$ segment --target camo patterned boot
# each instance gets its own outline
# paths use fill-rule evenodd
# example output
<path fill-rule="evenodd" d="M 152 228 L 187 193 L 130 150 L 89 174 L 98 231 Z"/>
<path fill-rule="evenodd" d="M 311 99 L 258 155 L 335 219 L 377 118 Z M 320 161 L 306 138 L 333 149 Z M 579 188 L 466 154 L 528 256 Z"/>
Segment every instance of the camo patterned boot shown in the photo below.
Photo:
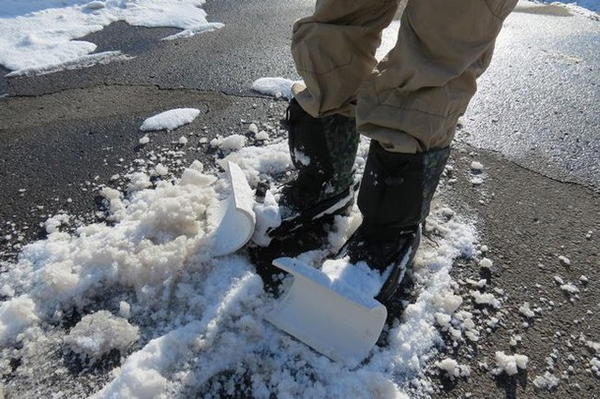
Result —
<path fill-rule="evenodd" d="M 359 135 L 356 130 L 354 119 L 339 115 L 315 118 L 306 113 L 294 98 L 290 104 L 286 117 L 289 133 L 289 151 L 298 176 L 283 187 L 279 203 L 283 213 L 283 220 L 281 225 L 268 233 L 274 239 L 281 239 L 308 225 L 323 223 L 337 214 L 345 213 L 353 203 L 355 189 L 353 168 L 359 141 Z"/>
<path fill-rule="evenodd" d="M 355 192 L 358 186 L 354 181 L 353 167 L 358 147 L 359 138 L 354 119 L 339 115 L 332 115 L 316 119 L 304 111 L 294 98 L 290 103 L 286 115 L 286 121 L 289 133 L 289 148 L 292 160 L 297 172 L 296 177 L 282 187 L 279 204 L 282 215 L 282 223 L 277 227 L 266 232 L 272 240 L 267 247 L 253 247 L 250 251 L 253 261 L 266 284 L 269 284 L 271 273 L 279 272 L 271 264 L 272 260 L 281 256 L 295 256 L 301 253 L 321 247 L 326 239 L 328 227 L 332 224 L 335 215 L 347 213 L 353 205 Z"/>

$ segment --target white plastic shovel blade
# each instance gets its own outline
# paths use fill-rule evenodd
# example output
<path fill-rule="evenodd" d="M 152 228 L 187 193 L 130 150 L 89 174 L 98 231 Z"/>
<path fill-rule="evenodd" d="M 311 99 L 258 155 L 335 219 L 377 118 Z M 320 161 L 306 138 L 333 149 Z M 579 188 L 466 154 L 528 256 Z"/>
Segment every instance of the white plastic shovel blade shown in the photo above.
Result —
<path fill-rule="evenodd" d="M 217 211 L 216 217 L 218 221 L 218 226 L 214 234 L 214 238 L 212 252 L 213 256 L 222 256 L 235 252 L 249 241 L 254 231 L 256 222 L 256 217 L 253 210 L 254 204 L 254 193 L 249 185 L 243 172 L 238 165 L 232 162 L 227 162 L 227 168 L 228 176 L 231 183 L 231 193 L 229 197 L 221 202 Z"/>
<path fill-rule="evenodd" d="M 349 287 L 345 287 L 342 294 L 332 290 L 329 278 L 322 272 L 292 258 L 278 258 L 272 264 L 293 275 L 293 284 L 276 308 L 265 317 L 269 322 L 303 342 L 317 351 L 332 359 L 352 366 L 363 360 L 375 344 L 381 334 L 387 315 L 387 309 L 372 297 L 366 301 L 359 301 L 357 296 L 348 291 Z"/>

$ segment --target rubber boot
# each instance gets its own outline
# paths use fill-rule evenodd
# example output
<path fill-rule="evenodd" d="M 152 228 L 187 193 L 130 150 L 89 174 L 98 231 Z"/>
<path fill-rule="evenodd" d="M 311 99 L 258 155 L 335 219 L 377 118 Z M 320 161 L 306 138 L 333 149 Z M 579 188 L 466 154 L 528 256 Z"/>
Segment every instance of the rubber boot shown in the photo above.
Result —
<path fill-rule="evenodd" d="M 383 272 L 389 271 L 389 275 L 376 298 L 390 309 L 395 294 L 402 285 L 406 272 L 410 269 L 421 238 L 421 228 L 430 210 L 430 204 L 449 155 L 449 148 L 414 154 L 405 154 L 386 151 L 377 141 L 372 140 L 358 197 L 358 204 L 363 216 L 363 222 L 338 253 L 337 258 L 348 256 L 352 263 L 363 261 L 373 268 Z"/>
<path fill-rule="evenodd" d="M 286 121 L 289 133 L 289 149 L 293 164 L 297 171 L 297 177 L 284 186 L 279 203 L 283 209 L 284 217 L 281 225 L 268 233 L 272 238 L 281 239 L 298 229 L 310 224 L 331 220 L 333 215 L 345 213 L 353 205 L 355 191 L 353 167 L 359 142 L 359 135 L 356 130 L 355 120 L 341 115 L 333 115 L 321 118 L 315 118 L 305 112 L 294 98 L 288 107 Z"/>
<path fill-rule="evenodd" d="M 315 118 L 305 112 L 294 98 L 286 112 L 286 122 L 289 133 L 289 149 L 292 160 L 297 172 L 296 176 L 282 188 L 279 204 L 283 217 L 282 223 L 276 228 L 266 231 L 272 240 L 267 247 L 251 247 L 249 253 L 268 290 L 273 292 L 278 283 L 273 281 L 273 276 L 281 272 L 271 264 L 273 259 L 283 256 L 294 257 L 304 252 L 322 247 L 327 237 L 328 229 L 333 222 L 335 215 L 348 213 L 353 205 L 356 188 L 353 168 L 359 141 L 354 119 L 339 115 Z"/>

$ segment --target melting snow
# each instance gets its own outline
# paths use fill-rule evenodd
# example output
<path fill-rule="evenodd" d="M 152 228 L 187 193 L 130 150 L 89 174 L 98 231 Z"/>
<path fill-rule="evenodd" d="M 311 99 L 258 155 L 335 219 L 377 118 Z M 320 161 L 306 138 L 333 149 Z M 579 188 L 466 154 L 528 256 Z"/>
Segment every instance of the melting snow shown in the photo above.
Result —
<path fill-rule="evenodd" d="M 15 70 L 17 74 L 37 72 L 47 73 L 70 67 L 85 66 L 96 63 L 105 63 L 115 59 L 126 59 L 120 52 L 110 52 L 89 55 L 98 47 L 93 43 L 76 39 L 101 30 L 106 26 L 117 21 L 124 21 L 131 25 L 151 27 L 176 27 L 184 30 L 167 38 L 170 39 L 189 37 L 195 34 L 220 28 L 223 24 L 207 22 L 207 14 L 201 7 L 206 0 L 97 0 L 89 2 L 74 0 L 2 0 L 0 11 L 0 31 L 4 33 L 0 39 L 0 64 L 11 70 Z"/>
<path fill-rule="evenodd" d="M 101 191 L 109 203 L 111 224 L 99 223 L 81 226 L 71 233 L 54 230 L 44 239 L 25 246 L 16 264 L 7 265 L 8 272 L 0 275 L 0 285 L 15 294 L 0 305 L 0 357 L 18 356 L 22 362 L 13 381 L 23 378 L 19 373 L 35 373 L 40 366 L 38 353 L 44 353 L 49 345 L 60 345 L 60 336 L 73 349 L 97 357 L 107 350 L 117 349 L 123 352 L 123 362 L 110 373 L 111 382 L 98 388 L 94 397 L 157 397 L 190 396 L 217 397 L 226 392 L 246 393 L 258 397 L 407 397 L 432 390 L 424 368 L 435 354 L 434 347 L 443 342 L 435 320 L 447 324 L 453 313 L 463 329 L 470 331 L 474 326 L 470 312 L 457 312 L 463 299 L 453 293 L 454 285 L 450 273 L 455 257 L 474 257 L 476 238 L 474 228 L 456 216 L 449 220 L 435 210 L 427 223 L 439 234 L 434 245 L 425 239 L 417 255 L 414 274 L 418 295 L 403 314 L 401 322 L 388 330 L 388 346 L 374 348 L 370 358 L 357 369 L 349 369 L 328 359 L 264 322 L 263 315 L 274 303 L 263 291 L 262 282 L 243 253 L 219 258 L 210 257 L 212 225 L 206 223 L 226 187 L 212 174 L 204 172 L 199 162 L 194 162 L 179 180 L 148 183 L 146 174 L 131 174 L 130 192 L 126 195 L 107 187 Z M 239 164 L 254 187 L 261 180 L 274 179 L 292 165 L 286 143 L 282 141 L 263 147 L 245 147 L 224 158 Z M 90 303 L 101 309 L 86 317 L 68 333 L 57 323 L 69 310 L 85 313 Z M 336 227 L 345 229 L 330 236 L 340 242 L 360 220 L 356 207 L 352 216 L 336 218 Z M 275 220 L 274 197 L 265 197 L 263 213 L 265 221 Z M 333 276 L 345 275 L 347 268 L 340 262 L 328 262 L 323 268 Z M 365 291 L 373 294 L 380 276 L 373 279 L 359 279 Z M 441 362 L 453 375 L 467 375 L 467 369 L 453 367 Z M 110 333 L 94 326 L 114 326 Z M 359 153 L 364 154 L 368 145 L 363 141 Z M 4 372 L 8 364 L 0 361 L 0 371 Z M 365 159 L 359 158 L 357 165 L 362 168 Z M 59 337 L 58 342 L 46 338 L 51 335 Z M 137 339 L 135 351 L 129 345 Z M 369 273 L 359 267 L 354 272 Z"/>
<path fill-rule="evenodd" d="M 179 108 L 162 112 L 145 120 L 139 129 L 143 131 L 168 130 L 173 130 L 179 127 L 190 123 L 200 114 L 200 110 L 192 108 Z"/>

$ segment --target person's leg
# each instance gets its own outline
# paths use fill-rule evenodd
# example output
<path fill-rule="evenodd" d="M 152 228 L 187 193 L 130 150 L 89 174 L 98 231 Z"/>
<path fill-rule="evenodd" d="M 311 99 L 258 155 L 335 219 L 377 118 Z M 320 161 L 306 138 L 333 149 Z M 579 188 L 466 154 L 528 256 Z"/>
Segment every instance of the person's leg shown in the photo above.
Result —
<path fill-rule="evenodd" d="M 314 117 L 319 117 L 335 114 L 342 114 L 353 118 L 353 105 L 358 87 L 369 75 L 377 63 L 374 54 L 381 41 L 381 31 L 391 22 L 401 0 L 318 0 L 314 14 L 309 17 L 298 20 L 293 27 L 292 52 L 298 72 L 304 80 L 306 88 L 299 87 L 295 88 L 295 97 L 304 110 Z"/>
<path fill-rule="evenodd" d="M 514 7 L 516 0 L 410 0 L 402 18 L 398 43 L 358 92 L 356 114 L 358 131 L 372 138 L 371 145 L 358 197 L 358 203 L 364 221 L 337 256 L 349 256 L 351 261 L 366 261 L 371 267 L 384 270 L 393 265 L 390 276 L 377 298 L 386 305 L 394 300 L 394 295 L 412 261 L 420 240 L 420 227 L 429 213 L 430 203 L 447 160 L 458 117 L 463 113 L 476 90 L 476 79 L 488 66 L 492 55 L 495 39 L 500 30 L 503 20 Z"/>
<path fill-rule="evenodd" d="M 297 177 L 284 187 L 279 203 L 284 209 L 285 219 L 280 227 L 271 231 L 271 238 L 282 238 L 316 218 L 344 212 L 353 202 L 353 167 L 359 139 L 351 103 L 354 101 L 359 84 L 366 79 L 376 63 L 374 54 L 380 42 L 381 30 L 391 21 L 400 0 L 318 0 L 314 15 L 300 20 L 294 26 L 292 49 L 297 68 L 307 84 L 295 92 L 295 98 L 291 101 L 287 117 L 290 153 L 295 167 L 298 172 Z"/>
<path fill-rule="evenodd" d="M 458 117 L 463 114 L 476 89 L 476 78 L 482 74 L 490 63 L 496 37 L 500 30 L 504 19 L 514 7 L 518 0 L 409 0 L 402 18 L 398 41 L 395 47 L 377 67 L 375 72 L 359 91 L 356 112 L 357 125 L 360 133 L 378 140 L 383 146 L 397 152 L 412 153 L 447 147 L 453 138 Z"/>

